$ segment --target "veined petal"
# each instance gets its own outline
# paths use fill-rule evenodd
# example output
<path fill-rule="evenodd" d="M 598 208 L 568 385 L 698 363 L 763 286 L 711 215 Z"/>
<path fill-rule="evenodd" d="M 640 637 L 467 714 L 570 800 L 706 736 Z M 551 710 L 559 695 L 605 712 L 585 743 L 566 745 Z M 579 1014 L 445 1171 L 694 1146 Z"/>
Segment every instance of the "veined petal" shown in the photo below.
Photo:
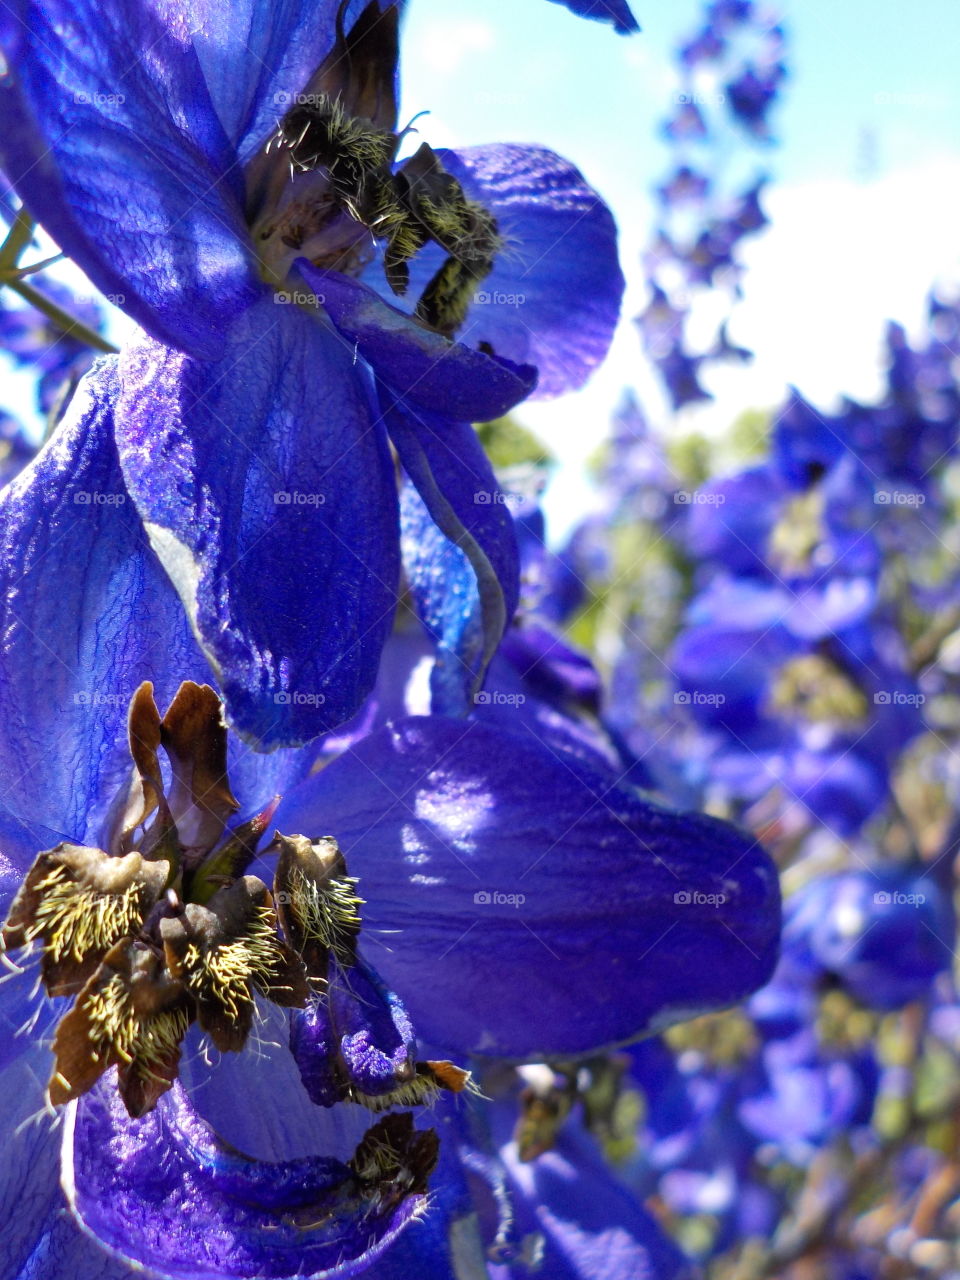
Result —
<path fill-rule="evenodd" d="M 267 747 L 305 742 L 345 721 L 372 688 L 398 596 L 399 546 L 395 483 L 383 428 L 372 420 L 365 389 L 344 346 L 318 319 L 266 297 L 231 330 L 224 359 L 202 363 L 148 340 L 121 356 L 122 411 L 117 437 L 125 478 L 158 554 L 178 590 L 202 646 L 216 672 L 230 723 L 243 737 Z"/>
<path fill-rule="evenodd" d="M 275 127 L 278 120 L 308 86 L 309 79 L 334 47 L 339 0 L 291 0 L 279 5 L 273 0 L 233 0 L 227 5 L 215 0 L 188 0 L 184 3 L 191 41 L 199 59 L 214 107 L 243 164 L 248 162 Z M 342 16 L 343 29 L 348 32 L 370 0 L 350 0 Z M 381 11 L 387 8 L 391 0 L 380 0 Z"/>
<path fill-rule="evenodd" d="M 605 357 L 618 321 L 624 282 L 617 255 L 617 228 L 608 207 L 573 165 L 548 149 L 504 144 L 436 152 L 444 167 L 460 181 L 468 197 L 478 202 L 497 218 L 499 233 L 507 241 L 490 274 L 478 286 L 459 338 L 472 346 L 488 343 L 496 355 L 520 365 L 533 365 L 539 375 L 534 397 L 548 398 L 581 386 Z M 410 298 L 417 298 L 440 262 L 439 250 L 429 247 L 411 263 Z"/>
<path fill-rule="evenodd" d="M 253 1161 L 225 1145 L 195 1111 L 182 1088 L 177 1084 L 147 1117 L 131 1121 L 110 1076 L 71 1108 L 64 1134 L 64 1180 L 69 1202 L 84 1226 L 115 1256 L 164 1276 L 193 1280 L 202 1274 L 275 1280 L 293 1277 L 349 1277 L 359 1274 L 380 1256 L 424 1207 L 430 1136 L 409 1129 L 409 1112 L 380 1122 L 395 1129 L 396 1155 L 412 1194 L 405 1194 L 366 1172 L 362 1160 L 355 1166 L 325 1155 L 278 1162 Z"/>
<path fill-rule="evenodd" d="M 339 273 L 319 270 L 302 258 L 295 265 L 318 295 L 337 329 L 374 370 L 382 383 L 409 405 L 440 412 L 467 422 L 481 422 L 500 417 L 529 395 L 536 382 L 536 372 L 532 367 L 496 358 L 437 334 L 387 303 L 369 287 Z"/>
<path fill-rule="evenodd" d="M 619 34 L 629 34 L 639 31 L 640 27 L 625 0 L 554 0 L 555 3 L 560 3 L 578 15 L 611 23 Z"/>
<path fill-rule="evenodd" d="M 439 707 L 450 714 L 460 714 L 476 690 L 516 607 L 519 594 L 519 561 L 512 521 L 489 462 L 472 428 L 423 411 L 412 412 L 398 405 L 384 415 L 396 450 L 417 491 L 404 490 L 402 504 L 402 543 L 408 580 L 421 618 L 437 640 L 440 649 L 431 685 Z"/>
<path fill-rule="evenodd" d="M 275 817 L 280 830 L 335 833 L 364 899 L 364 929 L 394 931 L 376 962 L 386 982 L 403 997 L 420 1038 L 455 1055 L 473 1053 L 539 1059 L 594 1050 L 737 1001 L 762 984 L 773 970 L 779 930 L 779 894 L 775 869 L 759 845 L 731 826 L 704 816 L 662 810 L 570 754 L 562 757 L 537 741 L 474 722 L 427 717 L 408 719 L 368 737 L 293 792 Z"/>
<path fill-rule="evenodd" d="M 0 1275 L 11 1280 L 43 1275 L 29 1270 L 28 1263 L 37 1244 L 54 1219 L 63 1199 L 58 1184 L 59 1136 L 44 1107 L 46 1077 L 49 1070 L 50 1054 L 37 1040 L 24 1039 L 21 1043 L 27 1051 L 19 1053 L 0 1070 L 0 1087 L 4 1101 L 0 1131 L 4 1158 L 0 1165 Z M 14 984 L 29 988 L 30 980 L 25 975 L 0 987 L 0 1017 L 4 1039 L 8 1036 L 10 1002 L 19 1003 L 19 993 L 9 994 Z"/>
<path fill-rule="evenodd" d="M 152 552 L 122 478 L 112 431 L 117 394 L 116 361 L 106 358 L 80 383 L 63 422 L 36 459 L 0 496 L 0 714 L 4 730 L 0 738 L 0 798 L 13 815 L 28 824 L 40 823 L 75 840 L 97 844 L 107 809 L 130 775 L 126 728 L 128 701 L 142 680 L 153 680 L 160 701 L 169 700 L 182 679 L 204 679 L 208 669 L 190 634 L 179 602 Z"/>
<path fill-rule="evenodd" d="M 197 57 L 182 36 L 183 17 L 156 4 L 132 4 L 119 0 L 20 0 L 0 12 L 0 47 L 9 69 L 0 88 L 4 124 L 0 153 L 6 175 L 33 215 L 100 288 L 154 336 L 204 357 L 216 354 L 220 347 L 223 314 L 234 315 L 253 302 L 257 293 L 242 211 L 242 181 L 236 157 L 213 111 Z"/>

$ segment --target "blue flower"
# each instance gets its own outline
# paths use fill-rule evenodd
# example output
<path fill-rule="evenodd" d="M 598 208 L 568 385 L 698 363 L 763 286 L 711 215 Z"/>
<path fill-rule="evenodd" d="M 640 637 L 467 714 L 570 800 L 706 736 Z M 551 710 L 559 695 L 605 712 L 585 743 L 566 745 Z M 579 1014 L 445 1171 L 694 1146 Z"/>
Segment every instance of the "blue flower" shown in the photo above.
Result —
<path fill-rule="evenodd" d="M 58 884 L 91 885 L 131 867 L 143 937 L 159 932 L 164 950 L 120 937 L 108 955 L 82 952 L 79 972 L 52 955 L 44 963 L 49 988 L 75 994 L 57 1035 L 57 1098 L 73 1097 L 65 1179 L 74 1213 L 118 1256 L 185 1277 L 216 1249 L 226 1275 L 291 1275 L 283 1250 L 291 1230 L 311 1269 L 329 1270 L 346 1257 L 389 1264 L 394 1238 L 437 1195 L 439 1256 L 446 1258 L 465 1208 L 447 1152 L 459 1112 L 452 1096 L 412 1122 L 395 1109 L 443 1080 L 463 1083 L 456 1061 L 572 1057 L 631 1039 L 654 1026 L 741 999 L 769 976 L 779 929 L 776 875 L 760 846 L 725 824 L 656 807 L 619 780 L 621 772 L 556 724 L 550 737 L 496 720 L 411 717 L 356 734 L 320 772 L 309 776 L 313 750 L 255 755 L 230 737 L 228 788 L 212 719 L 205 734 L 134 716 L 132 742 L 141 780 L 132 791 L 126 708 L 144 678 L 153 677 L 158 706 L 176 705 L 180 678 L 203 680 L 207 665 L 120 481 L 108 404 L 116 368 L 109 360 L 95 368 L 54 440 L 4 493 L 4 560 L 14 572 L 3 599 L 3 866 L 6 897 L 23 890 L 7 946 L 48 941 L 34 909 L 48 871 Z M 333 831 L 345 862 L 336 897 L 350 919 L 312 958 L 331 983 L 330 1003 L 294 1015 L 294 1050 L 235 1052 L 251 1032 L 250 996 L 264 999 L 264 1040 L 285 1039 L 285 1012 L 271 1007 L 297 997 L 297 968 L 277 933 L 260 933 L 243 991 L 224 1001 L 202 979 L 188 950 L 244 941 L 234 923 L 270 910 L 264 886 L 275 873 L 278 911 L 296 911 L 296 882 L 271 866 L 245 864 L 277 792 L 288 792 L 272 822 L 319 857 Z M 91 1247 L 62 1218 L 56 1182 L 56 1134 L 28 1125 L 8 1140 L 9 1169 L 29 1169 L 28 1193 L 3 1238 L 12 1275 L 95 1274 Z M 13 1129 L 41 1106 L 54 1011 L 31 1000 L 28 977 L 3 986 L 3 1013 L 12 1032 L 35 1015 L 44 1042 L 8 1036 L 7 1086 L 19 1104 L 4 1116 Z M 169 1014 L 159 1059 L 137 1033 L 115 1048 L 128 1023 L 112 1025 L 78 1058 L 75 1030 L 112 992 L 130 992 L 140 982 Z M 50 553 L 66 533 L 86 568 L 49 590 Z M 170 899 L 154 869 L 173 858 L 182 868 Z M 309 953 L 295 918 L 283 925 L 296 957 Z M 388 1127 L 346 1121 L 384 1104 Z M 225 1055 L 215 1071 L 204 1066 L 207 1036 Z M 22 890 L 38 849 L 48 851 Z M 185 1032 L 179 1084 L 176 1047 Z M 222 1141 L 256 1158 L 240 1161 Z M 260 813 L 253 828 L 233 818 Z"/>
<path fill-rule="evenodd" d="M 111 0 L 107 8 L 21 1 L 0 18 L 0 43 L 11 71 L 1 90 L 8 127 L 0 146 L 5 171 L 19 194 L 61 246 L 144 330 L 121 354 L 109 385 L 103 373 L 94 382 L 101 412 L 115 417 L 100 466 L 119 454 L 124 492 L 177 590 L 224 695 L 231 724 L 248 739 L 270 746 L 303 742 L 347 719 L 371 688 L 398 597 L 399 543 L 394 465 L 388 440 L 444 532 L 466 543 L 484 595 L 484 651 L 491 652 L 516 600 L 516 551 L 508 515 L 480 511 L 473 494 L 493 487 L 491 471 L 468 423 L 498 416 L 540 384 L 542 395 L 580 384 L 605 353 L 617 316 L 622 288 L 611 215 L 573 167 L 543 149 L 504 146 L 435 153 L 426 145 L 398 166 L 395 95 L 398 12 L 391 4 L 296 3 L 278 14 L 253 0 L 212 13 Z M 65 539 L 58 553 L 70 564 L 77 550 Z"/>

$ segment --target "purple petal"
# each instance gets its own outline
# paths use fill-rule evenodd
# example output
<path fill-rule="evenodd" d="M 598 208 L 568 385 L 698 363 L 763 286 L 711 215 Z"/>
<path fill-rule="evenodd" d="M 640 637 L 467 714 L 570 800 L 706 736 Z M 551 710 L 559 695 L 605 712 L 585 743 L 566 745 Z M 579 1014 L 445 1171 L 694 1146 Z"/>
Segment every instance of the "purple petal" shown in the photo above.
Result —
<path fill-rule="evenodd" d="M 555 3 L 561 3 L 573 12 L 581 16 L 611 23 L 619 34 L 630 34 L 641 30 L 625 0 L 554 0 Z"/>
<path fill-rule="evenodd" d="M 450 1052 L 536 1058 L 584 1052 L 629 1039 L 674 1020 L 734 1003 L 767 980 L 774 962 L 779 928 L 779 897 L 775 870 L 760 846 L 731 826 L 700 815 L 676 813 L 654 806 L 582 761 L 546 748 L 531 735 L 506 734 L 484 724 L 433 717 L 409 719 L 367 738 L 293 792 L 276 816 L 281 831 L 334 833 L 343 848 L 351 874 L 360 877 L 365 932 L 393 931 L 376 963 L 385 980 L 403 998 L 419 1037 Z"/>
<path fill-rule="evenodd" d="M 337 329 L 376 372 L 381 381 L 409 405 L 443 413 L 463 421 L 480 422 L 500 417 L 529 395 L 536 382 L 536 371 L 529 366 L 495 358 L 433 332 L 389 304 L 370 288 L 339 273 L 323 271 L 300 258 L 295 265 L 318 296 Z"/>
<path fill-rule="evenodd" d="M 617 229 L 609 209 L 574 166 L 549 150 L 506 144 L 437 152 L 445 168 L 459 179 L 469 197 L 482 203 L 495 217 L 508 246 L 498 257 L 491 274 L 479 285 L 460 338 L 474 346 L 487 342 L 499 357 L 536 367 L 539 377 L 535 395 L 543 399 L 580 387 L 606 356 L 619 316 L 624 283 L 617 256 Z M 438 262 L 428 250 L 411 265 L 411 297 L 417 296 Z"/>
<path fill-rule="evenodd" d="M 519 594 L 519 560 L 512 520 L 488 460 L 472 427 L 422 411 L 414 412 L 397 405 L 385 413 L 387 427 L 399 457 L 421 498 L 405 490 L 402 507 L 403 550 L 409 583 L 421 618 L 439 642 L 438 664 L 431 686 L 443 709 L 458 715 L 479 687 L 482 677 L 516 608 Z"/>
<path fill-rule="evenodd" d="M 105 813 L 130 774 L 126 726 L 128 701 L 142 680 L 154 680 L 158 699 L 167 702 L 183 678 L 205 679 L 208 669 L 192 638 L 178 600 L 150 548 L 122 479 L 113 436 L 113 417 L 117 396 L 116 361 L 102 360 L 80 384 L 64 421 L 33 463 L 0 496 L 0 624 L 5 641 L 0 652 L 0 714 L 5 728 L 0 740 L 0 792 L 10 812 L 27 823 L 41 823 L 76 840 L 98 842 Z"/>
<path fill-rule="evenodd" d="M 630 1190 L 614 1178 L 590 1140 L 570 1126 L 563 1131 L 555 1149 L 528 1163 L 520 1163 L 512 1141 L 501 1150 L 511 1188 L 517 1200 L 518 1228 L 542 1231 L 545 1245 L 544 1272 L 554 1280 L 591 1280 L 601 1276 L 606 1280 L 693 1280 L 694 1269 Z M 494 1268 L 492 1274 L 497 1277 L 512 1274 L 507 1268 Z"/>
<path fill-rule="evenodd" d="M 220 350 L 223 315 L 237 315 L 257 297 L 242 209 L 242 180 L 235 155 L 213 111 L 195 52 L 153 7 L 116 0 L 46 0 L 42 3 L 23 0 L 0 11 L 0 43 L 9 71 L 0 90 L 4 120 L 0 152 L 5 173 L 28 208 L 93 282 L 154 336 L 204 357 Z"/>
<path fill-rule="evenodd" d="M 423 1207 L 423 1196 L 413 1195 L 396 1205 L 354 1198 L 351 1171 L 340 1160 L 321 1156 L 278 1162 L 253 1161 L 224 1145 L 194 1110 L 179 1084 L 161 1099 L 156 1109 L 141 1120 L 131 1120 L 117 1094 L 112 1073 L 74 1107 L 64 1144 L 65 1184 L 70 1205 L 84 1226 L 115 1254 L 133 1265 L 188 1280 L 204 1274 L 272 1280 L 334 1273 L 346 1279 L 369 1267 Z"/>
<path fill-rule="evenodd" d="M 121 361 L 123 415 L 118 437 L 124 475 L 159 556 L 177 588 L 223 691 L 230 723 L 243 737 L 269 747 L 306 741 L 348 719 L 372 687 L 397 600 L 399 549 L 395 483 L 384 431 L 372 422 L 364 388 L 342 343 L 311 316 L 266 297 L 231 330 L 226 357 L 221 362 L 198 362 L 149 340 L 127 351 Z"/>

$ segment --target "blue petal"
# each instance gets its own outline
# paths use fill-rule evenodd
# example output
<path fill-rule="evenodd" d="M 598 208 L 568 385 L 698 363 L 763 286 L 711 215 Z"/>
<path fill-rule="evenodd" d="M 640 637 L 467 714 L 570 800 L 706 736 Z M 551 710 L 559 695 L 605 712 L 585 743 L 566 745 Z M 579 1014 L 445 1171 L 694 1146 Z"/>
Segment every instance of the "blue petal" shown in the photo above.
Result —
<path fill-rule="evenodd" d="M 48 1051 L 35 1042 L 28 1052 L 18 1054 L 0 1073 L 0 1095 L 4 1100 L 0 1125 L 0 1142 L 4 1157 L 0 1165 L 0 1275 L 6 1280 L 18 1278 L 46 1229 L 51 1225 L 62 1201 L 58 1180 L 59 1154 L 59 1132 L 44 1107 L 44 1091 L 50 1063 Z M 7 1015 L 9 981 L 0 998 L 0 1011 Z M 16 981 L 28 984 L 25 976 Z"/>
<path fill-rule="evenodd" d="M 384 414 L 396 450 L 420 497 L 406 488 L 403 494 L 402 523 L 405 568 L 419 614 L 438 641 L 439 653 L 432 684 L 438 707 L 451 714 L 459 714 L 476 691 L 499 642 L 516 609 L 519 593 L 519 560 L 512 520 L 489 462 L 472 428 L 424 412 L 410 413 L 398 405 Z"/>
<path fill-rule="evenodd" d="M 5 173 L 29 209 L 92 281 L 155 337 L 208 357 L 219 351 L 223 315 L 235 315 L 254 300 L 257 290 L 242 212 L 242 180 L 236 157 L 213 111 L 196 56 L 176 29 L 149 6 L 114 0 L 23 0 L 0 11 L 0 46 L 9 69 L 0 89 L 4 121 L 0 153 Z"/>
<path fill-rule="evenodd" d="M 341 843 L 352 875 L 360 876 L 365 932 L 387 931 L 388 948 L 376 954 L 378 971 L 405 1002 L 419 1038 L 451 1052 L 541 1058 L 585 1052 L 632 1038 L 668 1022 L 734 1003 L 767 980 L 775 958 L 779 924 L 779 897 L 775 869 L 751 837 L 708 817 L 662 810 L 571 755 L 560 755 L 530 736 L 507 735 L 484 724 L 433 717 L 408 719 L 363 741 L 299 787 L 277 813 L 277 827 L 286 832 L 332 832 Z"/>
<path fill-rule="evenodd" d="M 526 1164 L 519 1161 L 514 1143 L 507 1144 L 501 1153 L 517 1203 L 517 1229 L 542 1232 L 544 1240 L 543 1272 L 554 1280 L 636 1280 L 693 1280 L 695 1271 L 652 1216 L 643 1209 L 629 1189 L 614 1178 L 589 1139 L 569 1127 L 563 1131 L 555 1149 Z M 494 1277 L 513 1275 L 509 1268 L 492 1268 Z"/>
<path fill-rule="evenodd" d="M 161 1099 L 155 1110 L 141 1120 L 131 1120 L 117 1095 L 112 1073 L 74 1106 L 64 1144 L 65 1186 L 71 1206 L 85 1227 L 118 1257 L 166 1276 L 192 1280 L 199 1275 L 224 1275 L 269 1280 L 334 1274 L 345 1279 L 363 1272 L 424 1208 L 424 1196 L 415 1193 L 398 1204 L 358 1190 L 350 1169 L 337 1158 L 318 1156 L 279 1162 L 252 1161 L 224 1144 L 195 1111 L 179 1084 Z"/>
<path fill-rule="evenodd" d="M 28 1259 L 16 1275 L 15 1280 L 62 1280 L 66 1276 L 72 1280 L 130 1280 L 131 1272 L 125 1263 L 114 1260 L 83 1233 L 64 1204 L 47 1215 L 43 1231 Z"/>
<path fill-rule="evenodd" d="M 223 691 L 230 723 L 242 736 L 267 747 L 305 742 L 345 721 L 371 689 L 397 600 L 399 545 L 395 482 L 383 428 L 372 422 L 364 387 L 343 344 L 314 317 L 266 298 L 237 321 L 223 362 L 198 362 L 149 341 L 127 351 L 121 362 L 123 416 L 117 433 L 124 474 L 158 554 L 174 581 Z"/>
<path fill-rule="evenodd" d="M 181 606 L 151 550 L 123 483 L 113 437 L 114 409 L 118 395 L 115 360 L 102 360 L 80 384 L 64 421 L 33 463 L 0 496 L 0 713 L 5 731 L 0 736 L 0 771 L 3 803 L 23 822 L 42 824 L 75 840 L 98 843 L 106 811 L 129 777 L 130 757 L 125 743 L 128 699 L 145 678 L 155 681 L 158 700 L 168 702 L 182 679 L 204 679 L 207 667 L 190 635 Z"/>
<path fill-rule="evenodd" d="M 624 0 L 554 0 L 555 3 L 561 3 L 573 12 L 582 16 L 611 23 L 619 34 L 629 34 L 639 31 L 640 27 Z"/>
<path fill-rule="evenodd" d="M 536 371 L 529 366 L 495 358 L 431 331 L 387 303 L 369 287 L 338 273 L 319 270 L 302 258 L 295 265 L 317 294 L 336 328 L 374 369 L 381 381 L 408 404 L 443 413 L 463 421 L 479 422 L 501 417 L 528 395 L 536 382 Z"/>
<path fill-rule="evenodd" d="M 488 277 L 478 286 L 460 337 L 474 346 L 487 342 L 498 356 L 535 367 L 539 376 L 535 397 L 550 397 L 581 386 L 606 355 L 619 317 L 624 281 L 617 255 L 617 228 L 609 209 L 574 166 L 549 150 L 506 144 L 436 152 L 446 169 L 459 179 L 469 197 L 480 202 L 495 216 L 506 244 Z M 437 253 L 426 250 L 411 265 L 410 297 L 417 297 L 438 264 Z"/>

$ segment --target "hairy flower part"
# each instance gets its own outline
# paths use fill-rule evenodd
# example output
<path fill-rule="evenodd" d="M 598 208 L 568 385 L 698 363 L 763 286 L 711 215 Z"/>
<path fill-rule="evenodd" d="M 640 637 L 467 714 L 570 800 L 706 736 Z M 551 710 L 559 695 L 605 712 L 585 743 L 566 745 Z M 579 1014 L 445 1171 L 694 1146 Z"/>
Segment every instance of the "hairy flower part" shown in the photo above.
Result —
<path fill-rule="evenodd" d="M 55 1067 L 47 1089 L 52 1105 L 62 1105 L 88 1092 L 111 1066 L 118 1067 L 118 1089 L 130 1115 L 139 1116 L 150 1110 L 175 1079 L 182 1041 L 192 1017 L 184 986 L 165 972 L 161 958 L 145 945 L 126 939 L 110 951 L 82 991 L 73 1009 L 60 1021 L 54 1041 Z"/>
<path fill-rule="evenodd" d="M 133 934 L 163 891 L 171 869 L 166 862 L 146 862 L 139 853 L 113 858 L 99 850 L 64 843 L 38 856 L 15 897 L 0 936 L 3 950 L 12 952 L 39 940 L 42 946 L 42 978 L 49 996 L 67 995 L 79 991 L 109 950 L 124 938 Z"/>
<path fill-rule="evenodd" d="M 310 1098 L 319 1105 L 331 1107 L 344 1100 L 358 1103 L 373 1111 L 430 1104 L 443 1089 L 456 1094 L 472 1087 L 470 1073 L 447 1061 L 417 1061 L 415 1031 L 401 999 L 357 952 L 363 901 L 357 894 L 358 879 L 348 876 L 345 858 L 333 836 L 312 841 L 303 836 L 284 837 L 278 831 L 270 848 L 279 850 L 274 886 L 283 932 L 302 959 L 315 992 L 302 1010 L 291 1013 L 290 1046 Z"/>
<path fill-rule="evenodd" d="M 181 1040 L 195 1019 L 221 1051 L 241 1051 L 253 1025 L 255 991 L 282 1006 L 303 1005 L 310 993 L 302 961 L 278 935 L 278 921 L 269 890 L 257 877 L 243 875 L 274 806 L 227 834 L 226 821 L 237 808 L 226 775 L 226 740 L 220 700 L 211 688 L 185 681 L 162 720 L 147 683 L 131 699 L 128 740 L 135 767 L 133 782 L 117 809 L 112 844 L 124 850 L 139 839 L 147 855 L 135 849 L 122 854 L 65 844 L 39 854 L 14 900 L 1 937 L 7 952 L 40 943 L 42 980 L 49 995 L 78 995 L 74 1008 L 60 1021 L 54 1043 L 56 1062 L 48 1093 L 53 1104 L 62 1104 L 87 1092 L 110 1066 L 117 1066 L 120 1092 L 131 1115 L 142 1115 L 175 1080 Z M 158 750 L 168 757 L 170 785 L 165 793 Z"/>

